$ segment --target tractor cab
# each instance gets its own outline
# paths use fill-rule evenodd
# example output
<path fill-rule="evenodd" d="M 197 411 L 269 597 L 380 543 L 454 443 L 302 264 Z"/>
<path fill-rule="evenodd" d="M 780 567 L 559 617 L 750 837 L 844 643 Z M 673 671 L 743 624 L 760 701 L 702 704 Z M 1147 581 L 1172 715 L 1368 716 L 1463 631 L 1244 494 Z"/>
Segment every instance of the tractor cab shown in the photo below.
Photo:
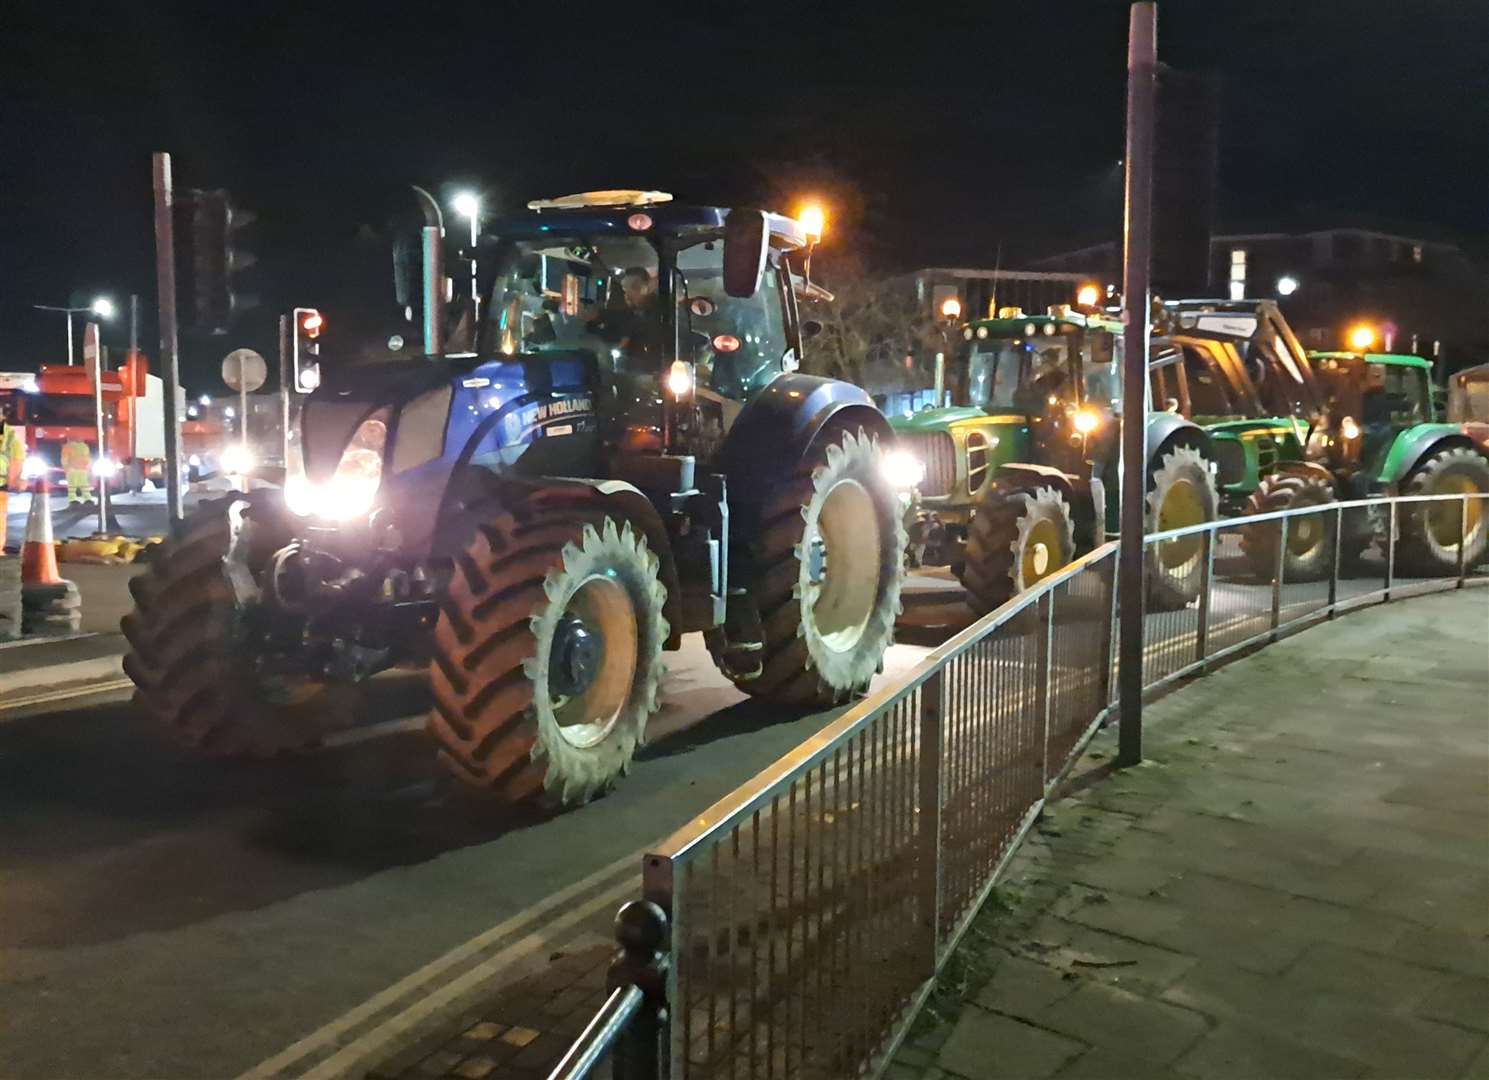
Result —
<path fill-rule="evenodd" d="M 999 318 L 977 321 L 966 328 L 968 384 L 971 400 L 988 414 L 1011 413 L 1027 428 L 1030 448 L 1040 460 L 1067 471 L 1079 471 L 1086 460 L 1105 461 L 1115 449 L 1115 425 L 1110 422 L 1120 409 L 1120 325 L 1100 316 L 1086 316 L 1061 307 L 1039 316 L 1025 316 L 1016 309 L 1003 309 Z"/>
<path fill-rule="evenodd" d="M 1327 464 L 1338 475 L 1352 475 L 1364 470 L 1377 474 L 1398 435 L 1438 421 L 1430 384 L 1431 362 L 1423 358 L 1406 355 L 1342 352 L 1313 353 L 1311 359 L 1325 395 L 1324 415 L 1309 437 L 1309 457 Z"/>

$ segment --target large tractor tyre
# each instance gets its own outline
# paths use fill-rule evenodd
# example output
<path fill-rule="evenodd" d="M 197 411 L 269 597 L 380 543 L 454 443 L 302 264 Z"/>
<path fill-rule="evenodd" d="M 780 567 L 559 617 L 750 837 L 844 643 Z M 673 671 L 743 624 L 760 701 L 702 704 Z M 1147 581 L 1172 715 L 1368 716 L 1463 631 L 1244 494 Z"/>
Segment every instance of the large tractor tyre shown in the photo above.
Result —
<path fill-rule="evenodd" d="M 763 640 L 757 668 L 743 672 L 722 653 L 728 646 L 716 635 L 706 636 L 718 667 L 745 693 L 771 701 L 801 707 L 827 707 L 866 690 L 892 640 L 895 619 L 899 613 L 906 535 L 898 500 L 881 473 L 881 450 L 876 437 L 860 429 L 819 436 L 793 474 L 781 478 L 760 514 L 761 530 L 752 545 L 753 580 L 747 583 L 759 611 Z"/>
<path fill-rule="evenodd" d="M 989 491 L 981 497 L 970 525 L 964 564 L 958 576 L 967 592 L 969 606 L 981 616 L 1069 564 L 1075 557 L 1075 531 L 1070 507 L 1058 489 L 1046 486 L 1031 490 Z"/>
<path fill-rule="evenodd" d="M 307 676 L 269 676 L 261 674 L 244 648 L 241 630 L 243 620 L 222 563 L 230 544 L 229 509 L 241 496 L 206 503 L 172 531 L 144 571 L 129 581 L 135 608 L 120 621 L 130 649 L 123 661 L 124 671 L 136 685 L 135 702 L 177 737 L 201 751 L 220 756 L 264 756 L 315 745 L 330 733 L 350 726 L 354 717 L 356 687 Z M 256 577 L 264 569 L 272 553 L 289 539 L 286 531 L 269 526 L 270 514 L 262 507 L 255 517 L 255 540 L 247 560 Z"/>
<path fill-rule="evenodd" d="M 1401 504 L 1397 509 L 1399 530 L 1398 565 L 1403 573 L 1428 577 L 1457 574 L 1461 547 L 1463 566 L 1471 567 L 1484 557 L 1488 524 L 1484 499 L 1469 499 L 1465 531 L 1461 501 Z M 1455 445 L 1432 454 L 1410 474 L 1401 487 L 1402 495 L 1489 494 L 1489 461 L 1473 450 Z"/>
<path fill-rule="evenodd" d="M 1218 516 L 1219 494 L 1207 460 L 1198 449 L 1179 444 L 1163 453 L 1160 459 L 1150 466 L 1146 499 L 1145 535 L 1214 521 Z M 1147 608 L 1158 611 L 1182 609 L 1198 597 L 1204 574 L 1204 543 L 1202 535 L 1195 534 L 1146 547 Z"/>
<path fill-rule="evenodd" d="M 1293 516 L 1287 520 L 1287 543 L 1283 558 L 1283 581 L 1291 583 L 1323 580 L 1329 576 L 1333 558 L 1336 514 L 1329 512 Z M 1319 477 L 1282 474 L 1265 476 L 1248 501 L 1245 512 L 1252 515 L 1312 506 L 1326 506 L 1336 501 L 1333 486 Z M 1243 527 L 1241 534 L 1242 550 L 1255 576 L 1269 580 L 1276 571 L 1280 530 L 1278 520 Z"/>
<path fill-rule="evenodd" d="M 506 804 L 528 801 L 547 793 L 564 804 L 580 804 L 605 791 L 627 770 L 658 702 L 662 650 L 669 633 L 658 559 L 631 523 L 606 514 L 598 497 L 544 499 L 542 493 L 491 516 L 457 558 L 435 631 L 430 669 L 434 702 L 427 726 L 445 764 L 459 779 Z"/>

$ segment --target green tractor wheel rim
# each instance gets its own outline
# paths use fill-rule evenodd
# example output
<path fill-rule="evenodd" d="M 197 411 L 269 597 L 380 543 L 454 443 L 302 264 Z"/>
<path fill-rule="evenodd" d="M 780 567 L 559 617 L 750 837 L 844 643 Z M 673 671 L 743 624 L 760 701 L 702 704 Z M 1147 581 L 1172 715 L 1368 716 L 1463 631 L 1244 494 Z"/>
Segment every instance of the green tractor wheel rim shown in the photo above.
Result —
<path fill-rule="evenodd" d="M 880 576 L 881 541 L 880 522 L 873 496 L 857 479 L 842 479 L 829 490 L 817 519 L 817 532 L 822 544 L 822 564 L 811 585 L 816 594 L 810 605 L 811 617 L 824 644 L 834 652 L 846 652 L 854 648 L 862 637 L 875 606 Z"/>
<path fill-rule="evenodd" d="M 1445 548 L 1456 548 L 1465 538 L 1463 504 L 1457 501 L 1428 504 L 1428 528 L 1435 542 Z M 1429 493 L 1435 495 L 1451 494 L 1468 495 L 1479 494 L 1479 489 L 1471 477 L 1460 474 L 1448 474 L 1439 477 Z M 1483 510 L 1482 499 L 1467 499 L 1466 538 L 1476 538 L 1481 525 Z"/>
<path fill-rule="evenodd" d="M 1042 519 L 1031 527 L 1025 542 L 1020 560 L 1023 587 L 1027 588 L 1060 569 L 1062 564 L 1059 555 L 1061 550 L 1060 533 L 1054 522 Z"/>
<path fill-rule="evenodd" d="M 1158 531 L 1162 532 L 1201 524 L 1208 520 L 1205 501 L 1196 485 L 1186 478 L 1173 481 L 1163 496 L 1158 515 Z M 1176 570 L 1184 567 L 1198 557 L 1202 546 L 1202 538 L 1196 534 L 1164 542 L 1160 546 L 1159 556 L 1162 564 L 1167 570 Z"/>
<path fill-rule="evenodd" d="M 586 656 L 593 668 L 575 675 L 578 692 L 569 695 L 551 694 L 550 701 L 562 737 L 576 748 L 587 748 L 602 742 L 610 733 L 630 695 L 639 656 L 639 634 L 634 608 L 627 590 L 614 577 L 596 573 L 583 581 L 565 606 L 564 619 L 581 625 L 590 637 L 599 641 L 598 656 Z M 563 643 L 553 642 L 556 649 Z"/>

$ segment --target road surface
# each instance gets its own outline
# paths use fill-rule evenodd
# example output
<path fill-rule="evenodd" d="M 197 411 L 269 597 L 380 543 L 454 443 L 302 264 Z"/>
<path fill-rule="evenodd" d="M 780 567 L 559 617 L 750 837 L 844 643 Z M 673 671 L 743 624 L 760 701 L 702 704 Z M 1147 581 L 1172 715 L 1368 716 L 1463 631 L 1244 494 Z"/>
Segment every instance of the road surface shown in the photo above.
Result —
<path fill-rule="evenodd" d="M 0 817 L 6 827 L 0 870 L 0 1076 L 229 1077 L 264 1061 L 495 926 L 530 915 L 515 931 L 541 959 L 544 936 L 613 901 L 589 881 L 631 881 L 642 851 L 827 723 L 835 712 L 797 718 L 746 699 L 715 672 L 696 634 L 681 652 L 669 655 L 663 707 L 633 770 L 616 792 L 584 808 L 560 815 L 493 813 L 445 779 L 417 730 L 425 693 L 420 679 L 387 675 L 366 689 L 362 726 L 336 746 L 292 759 L 258 763 L 205 761 L 173 747 L 133 712 L 120 692 L 0 713 Z M 1271 586 L 1232 580 L 1218 582 L 1211 610 L 1217 643 L 1261 630 L 1270 618 Z M 1184 658 L 1163 644 L 1195 617 L 1192 610 L 1149 616 L 1151 679 Z M 881 684 L 912 666 L 952 628 L 919 631 L 890 651 Z M 1321 599 L 1322 585 L 1289 586 L 1283 616 Z M 1375 585 L 1363 579 L 1345 584 L 1346 593 Z M 302 1071 L 291 1054 L 286 1074 Z"/>

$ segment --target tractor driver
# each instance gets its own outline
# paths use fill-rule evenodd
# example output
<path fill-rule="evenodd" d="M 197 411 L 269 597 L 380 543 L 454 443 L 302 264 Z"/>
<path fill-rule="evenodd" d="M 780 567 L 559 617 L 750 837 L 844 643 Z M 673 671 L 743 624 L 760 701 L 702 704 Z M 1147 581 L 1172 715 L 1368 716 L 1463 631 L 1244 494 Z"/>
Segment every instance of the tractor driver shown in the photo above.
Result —
<path fill-rule="evenodd" d="M 1065 400 L 1067 376 L 1066 351 L 1063 346 L 1045 348 L 1036 353 L 1028 379 L 1019 386 L 1015 394 L 1015 408 L 1032 416 L 1041 416 L 1048 412 L 1052 399 L 1057 402 Z"/>
<path fill-rule="evenodd" d="M 624 271 L 620 278 L 624 307 L 602 309 L 587 321 L 589 331 L 605 342 L 618 346 L 623 355 L 616 365 L 633 374 L 654 374 L 659 370 L 663 351 L 663 331 L 660 306 L 655 278 L 646 267 L 632 266 Z"/>

